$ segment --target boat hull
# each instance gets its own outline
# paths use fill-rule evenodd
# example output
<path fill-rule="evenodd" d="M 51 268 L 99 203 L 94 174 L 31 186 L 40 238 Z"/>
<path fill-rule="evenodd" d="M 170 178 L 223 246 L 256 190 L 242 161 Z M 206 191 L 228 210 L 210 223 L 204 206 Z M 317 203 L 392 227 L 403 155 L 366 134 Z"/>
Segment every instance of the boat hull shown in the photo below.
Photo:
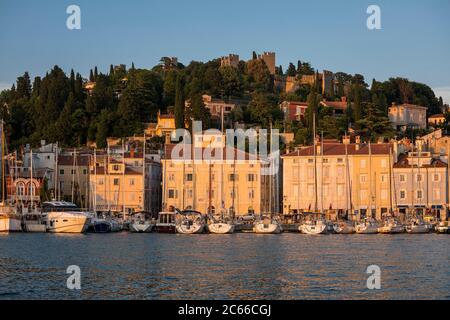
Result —
<path fill-rule="evenodd" d="M 176 233 L 176 226 L 171 224 L 156 224 L 155 229 L 156 232 L 159 233 L 167 233 L 171 234 Z"/>
<path fill-rule="evenodd" d="M 299 231 L 304 234 L 318 235 L 319 234 L 326 234 L 327 232 L 327 225 L 325 224 L 317 225 L 313 225 L 303 224 L 299 226 Z"/>
<path fill-rule="evenodd" d="M 22 225 L 21 219 L 13 217 L 0 217 L 0 232 L 4 233 L 15 232 L 21 232 L 22 230 Z"/>
<path fill-rule="evenodd" d="M 94 233 L 107 233 L 111 232 L 111 225 L 109 222 L 105 221 L 95 221 L 93 224 L 92 229 Z"/>
<path fill-rule="evenodd" d="M 374 226 L 366 226 L 368 225 L 361 226 L 357 225 L 355 228 L 355 233 L 360 234 L 377 234 L 378 232 L 378 227 Z"/>
<path fill-rule="evenodd" d="M 176 226 L 176 232 L 182 234 L 198 234 L 203 233 L 205 225 L 203 224 L 199 224 L 193 223 L 195 224 L 187 225 L 181 224 Z"/>
<path fill-rule="evenodd" d="M 84 233 L 87 229 L 89 223 L 89 219 L 87 216 L 79 214 L 74 215 L 70 215 L 58 213 L 55 215 L 49 213 L 47 223 L 47 232 L 54 233 Z"/>
<path fill-rule="evenodd" d="M 253 228 L 254 233 L 259 234 L 278 234 L 282 232 L 282 229 L 280 225 L 276 223 L 267 223 L 269 224 L 261 223 L 256 223 Z"/>
<path fill-rule="evenodd" d="M 47 228 L 45 224 L 33 223 L 26 223 L 26 222 L 22 225 L 24 233 L 25 232 L 34 233 L 42 233 L 47 232 Z"/>
<path fill-rule="evenodd" d="M 403 233 L 404 231 L 404 227 L 402 226 L 384 226 L 379 228 L 378 229 L 378 233 L 385 234 L 394 234 Z"/>
<path fill-rule="evenodd" d="M 208 225 L 208 231 L 213 234 L 230 234 L 234 232 L 234 225 L 229 223 L 213 223 Z"/>
<path fill-rule="evenodd" d="M 153 226 L 152 224 L 148 223 L 130 223 L 129 226 L 129 231 L 133 233 L 148 233 L 152 232 Z"/>
<path fill-rule="evenodd" d="M 334 224 L 333 227 L 334 232 L 338 234 L 351 234 L 355 233 L 355 228 L 352 226 L 347 224 L 337 223 L 339 224 Z"/>
<path fill-rule="evenodd" d="M 406 232 L 409 233 L 415 234 L 420 233 L 428 233 L 432 230 L 431 229 L 428 225 L 411 225 L 406 227 Z"/>

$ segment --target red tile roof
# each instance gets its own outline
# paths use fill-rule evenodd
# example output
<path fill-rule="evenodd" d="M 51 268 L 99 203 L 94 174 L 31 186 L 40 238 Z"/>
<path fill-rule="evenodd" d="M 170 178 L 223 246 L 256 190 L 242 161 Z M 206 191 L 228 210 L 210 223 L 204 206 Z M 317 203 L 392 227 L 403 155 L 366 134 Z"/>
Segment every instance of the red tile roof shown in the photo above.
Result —
<path fill-rule="evenodd" d="M 410 164 L 409 163 L 407 155 L 403 154 L 402 153 L 399 157 L 398 161 L 393 166 L 393 168 L 418 168 L 417 164 L 412 165 Z M 432 159 L 430 164 L 426 164 L 421 166 L 421 168 L 433 168 L 438 167 L 436 168 L 443 167 L 447 167 L 447 164 L 439 159 Z"/>
<path fill-rule="evenodd" d="M 225 146 L 222 150 L 222 154 L 223 160 L 227 160 L 227 152 L 232 152 L 234 151 L 234 160 L 258 160 L 258 157 L 254 155 L 247 152 L 242 151 L 238 149 L 234 148 L 230 151 L 229 150 L 231 149 Z M 172 152 L 176 145 L 177 144 L 167 144 L 164 151 L 165 155 L 163 159 L 172 159 Z M 211 156 L 211 160 L 215 161 L 216 157 L 216 151 L 221 148 L 211 148 L 211 151 L 206 150 L 206 154 Z M 195 148 L 191 153 L 191 157 L 196 152 L 201 152 L 203 158 L 204 153 L 206 148 Z M 183 151 L 180 146 L 181 151 L 178 156 L 181 158 L 183 157 Z M 190 160 L 189 158 L 185 160 Z M 184 159 L 179 159 L 182 160 Z"/>

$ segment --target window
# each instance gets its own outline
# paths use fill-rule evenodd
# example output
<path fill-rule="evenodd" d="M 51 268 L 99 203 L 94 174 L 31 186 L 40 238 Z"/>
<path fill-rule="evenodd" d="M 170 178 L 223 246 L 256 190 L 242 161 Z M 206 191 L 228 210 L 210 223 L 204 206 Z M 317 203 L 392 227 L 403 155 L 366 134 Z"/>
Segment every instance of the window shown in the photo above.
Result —
<path fill-rule="evenodd" d="M 102 178 L 101 178 L 98 180 L 98 184 L 101 185 L 105 184 L 104 183 L 104 179 Z"/>
<path fill-rule="evenodd" d="M 254 191 L 254 189 L 249 189 L 248 192 L 249 199 L 253 199 L 255 194 Z"/>
<path fill-rule="evenodd" d="M 135 181 L 133 178 L 129 180 L 129 184 L 130 186 L 134 186 L 135 185 Z"/>
<path fill-rule="evenodd" d="M 191 199 L 192 197 L 193 199 L 193 190 L 192 189 L 188 189 L 187 192 L 187 198 Z"/>
<path fill-rule="evenodd" d="M 308 163 L 314 163 L 314 159 L 308 159 Z"/>
<path fill-rule="evenodd" d="M 76 170 L 74 169 L 72 169 L 71 172 L 71 174 L 74 174 L 72 175 L 76 174 Z"/>
<path fill-rule="evenodd" d="M 214 198 L 214 193 L 215 195 L 214 189 L 210 189 L 212 190 L 207 190 L 206 195 L 208 198 L 210 198 L 208 197 Z"/>
<path fill-rule="evenodd" d="M 29 187 L 29 194 L 33 196 L 35 195 L 36 188 L 34 184 L 35 183 L 31 183 Z"/>
<path fill-rule="evenodd" d="M 87 173 L 87 169 L 83 169 L 83 174 L 86 175 Z"/>
<path fill-rule="evenodd" d="M 385 174 L 381 174 L 380 178 L 382 183 L 387 182 L 388 182 L 388 176 Z"/>
<path fill-rule="evenodd" d="M 64 169 L 60 169 L 59 173 L 60 175 L 64 175 Z"/>
<path fill-rule="evenodd" d="M 169 178 L 168 176 L 169 180 L 168 178 L 169 181 L 174 181 L 175 179 L 175 178 L 174 174 L 169 174 Z"/>
<path fill-rule="evenodd" d="M 404 174 L 400 174 L 399 177 L 400 182 L 406 182 L 406 175 Z"/>
<path fill-rule="evenodd" d="M 193 181 L 193 174 L 189 173 L 187 174 L 186 175 L 186 181 Z"/>
<path fill-rule="evenodd" d="M 238 179 L 238 175 L 236 174 L 229 174 L 229 181 L 237 181 Z"/>
<path fill-rule="evenodd" d="M 439 173 L 435 173 L 434 175 L 433 173 L 433 182 L 439 182 L 440 180 L 440 175 Z"/>
<path fill-rule="evenodd" d="M 323 174 L 324 178 L 328 178 L 329 176 L 329 171 L 330 171 L 328 166 L 325 166 L 323 169 Z"/>
<path fill-rule="evenodd" d="M 387 163 L 386 159 L 382 159 L 381 162 L 381 166 L 382 168 L 386 168 L 387 167 Z"/>
<path fill-rule="evenodd" d="M 366 183 L 367 181 L 367 175 L 363 174 L 361 174 L 360 177 L 360 183 Z"/>
<path fill-rule="evenodd" d="M 337 167 L 337 175 L 340 179 L 341 178 L 344 176 L 344 168 L 342 166 L 338 166 L 340 167 Z"/>
<path fill-rule="evenodd" d="M 416 181 L 418 182 L 422 182 L 423 181 L 423 177 L 422 174 L 417 174 L 416 177 Z"/>
<path fill-rule="evenodd" d="M 25 195 L 25 187 L 23 183 L 18 183 L 17 186 L 17 193 L 20 197 L 21 196 Z"/>
<path fill-rule="evenodd" d="M 175 199 L 176 197 L 177 192 L 176 191 L 175 189 L 169 189 L 168 192 L 168 198 L 171 199 Z"/>
<path fill-rule="evenodd" d="M 323 161 L 323 163 L 328 163 L 328 159 L 326 158 L 324 158 Z"/>
<path fill-rule="evenodd" d="M 416 195 L 417 199 L 422 199 L 423 197 L 423 191 L 421 190 L 417 190 Z"/>
<path fill-rule="evenodd" d="M 115 171 L 119 171 L 119 165 L 113 165 L 113 170 Z"/>
<path fill-rule="evenodd" d="M 256 181 L 256 175 L 252 173 L 251 173 L 247 175 L 247 180 L 248 182 L 252 182 Z"/>
<path fill-rule="evenodd" d="M 119 184 L 120 183 L 118 178 L 114 178 L 113 183 L 115 186 L 118 186 Z"/>
<path fill-rule="evenodd" d="M 343 163 L 343 158 L 338 158 L 337 161 L 339 163 Z"/>

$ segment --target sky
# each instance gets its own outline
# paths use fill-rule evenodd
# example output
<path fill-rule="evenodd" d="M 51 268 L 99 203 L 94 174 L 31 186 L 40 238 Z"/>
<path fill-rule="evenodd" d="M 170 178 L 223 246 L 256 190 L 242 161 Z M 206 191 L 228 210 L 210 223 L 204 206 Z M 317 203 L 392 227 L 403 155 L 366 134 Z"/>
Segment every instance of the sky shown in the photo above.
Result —
<path fill-rule="evenodd" d="M 370 85 L 372 78 L 382 81 L 398 76 L 427 84 L 434 89 L 437 96 L 443 96 L 445 102 L 450 102 L 450 0 L 430 0 L 426 1 L 406 0 L 348 0 L 344 1 L 322 0 L 307 1 L 297 0 L 229 0 L 225 1 L 207 0 L 130 0 L 126 1 L 88 0 L 46 0 L 34 1 L 0 0 L 0 89 L 9 88 L 25 70 L 32 76 L 43 75 L 55 65 L 59 65 L 68 73 L 72 68 L 87 78 L 90 68 L 97 65 L 101 72 L 108 72 L 110 64 L 125 64 L 130 66 L 133 61 L 138 68 L 150 68 L 157 64 L 162 56 L 177 56 L 180 62 L 187 64 L 192 60 L 206 61 L 231 53 L 239 54 L 242 60 L 250 59 L 253 52 L 272 51 L 276 52 L 277 65 L 282 65 L 285 71 L 289 62 L 308 61 L 317 69 L 363 74 Z M 81 30 L 69 30 L 66 26 L 67 15 L 66 10 L 73 3 L 81 8 Z M 368 5 L 379 5 L 381 12 L 381 30 L 369 30 L 366 25 Z"/>

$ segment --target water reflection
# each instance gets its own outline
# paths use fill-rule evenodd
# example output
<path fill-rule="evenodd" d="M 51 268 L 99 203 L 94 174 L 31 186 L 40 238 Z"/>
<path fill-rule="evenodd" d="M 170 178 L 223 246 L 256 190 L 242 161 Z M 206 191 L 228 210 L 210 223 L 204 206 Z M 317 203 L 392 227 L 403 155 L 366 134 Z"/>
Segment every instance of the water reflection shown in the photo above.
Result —
<path fill-rule="evenodd" d="M 134 234 L 121 233 L 98 235 L 13 234 L 0 237 L 0 299 L 46 298 L 55 299 L 289 299 L 425 299 L 430 298 L 449 299 L 450 271 L 448 267 L 450 238 L 444 235 L 351 235 L 311 236 L 296 234 L 268 235 L 240 234 L 221 236 L 200 235 L 194 236 L 154 234 Z M 366 287 L 366 267 L 373 264 L 379 265 L 382 271 L 382 290 L 369 291 Z M 73 291 L 66 289 L 66 268 L 70 265 L 79 265 L 82 271 L 82 291 Z"/>

